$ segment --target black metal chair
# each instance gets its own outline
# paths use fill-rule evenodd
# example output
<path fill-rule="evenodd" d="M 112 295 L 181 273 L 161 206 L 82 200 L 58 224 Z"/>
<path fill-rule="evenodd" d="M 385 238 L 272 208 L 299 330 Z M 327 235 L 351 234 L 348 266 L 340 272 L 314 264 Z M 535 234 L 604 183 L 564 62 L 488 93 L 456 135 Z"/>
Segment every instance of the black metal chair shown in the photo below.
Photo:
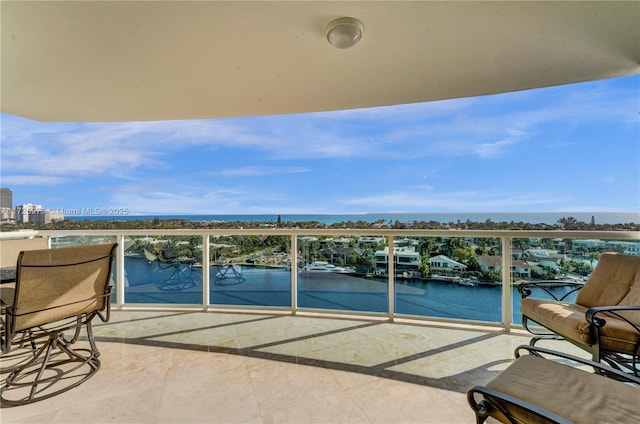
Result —
<path fill-rule="evenodd" d="M 599 362 L 603 361 L 615 368 L 640 376 L 640 257 L 613 253 L 603 253 L 589 280 L 583 286 L 572 283 L 564 283 L 573 287 L 577 292 L 576 302 L 568 302 L 566 296 L 559 298 L 555 297 L 544 283 L 527 283 L 519 286 L 519 290 L 522 295 L 521 310 L 523 317 L 523 326 L 534 335 L 530 343 L 534 345 L 541 339 L 559 338 L 569 341 L 591 353 L 593 361 Z M 552 297 L 548 299 L 530 297 L 539 288 Z M 548 330 L 538 328 L 530 322 L 536 323 Z M 563 283 L 554 281 L 555 286 Z"/>
<path fill-rule="evenodd" d="M 77 386 L 95 374 L 100 367 L 99 352 L 94 339 L 91 323 L 96 316 L 106 322 L 110 317 L 111 273 L 114 252 L 117 245 L 112 243 L 77 247 L 25 251 L 20 253 L 17 264 L 15 287 L 12 298 L 9 292 L 3 292 L 2 343 L 3 362 L 15 351 L 26 352 L 27 358 L 11 369 L 0 391 L 0 403 L 3 407 L 20 405 L 49 398 Z M 75 345 L 84 327 L 90 348 L 79 348 Z M 64 331 L 71 331 L 71 337 L 65 336 Z"/>
<path fill-rule="evenodd" d="M 582 423 L 605 423 L 628 424 L 637 423 L 640 418 L 638 407 L 640 400 L 640 378 L 609 367 L 604 364 L 567 354 L 529 345 L 517 347 L 515 354 L 517 359 L 505 370 L 486 385 L 473 387 L 467 394 L 468 403 L 475 412 L 477 424 L 481 424 L 491 417 L 503 423 L 515 424 L 552 423 L 559 424 Z M 596 369 L 597 373 L 587 372 L 579 366 Z M 520 351 L 528 351 L 527 355 L 521 355 Z M 608 378 L 602 375 L 614 377 Z"/>

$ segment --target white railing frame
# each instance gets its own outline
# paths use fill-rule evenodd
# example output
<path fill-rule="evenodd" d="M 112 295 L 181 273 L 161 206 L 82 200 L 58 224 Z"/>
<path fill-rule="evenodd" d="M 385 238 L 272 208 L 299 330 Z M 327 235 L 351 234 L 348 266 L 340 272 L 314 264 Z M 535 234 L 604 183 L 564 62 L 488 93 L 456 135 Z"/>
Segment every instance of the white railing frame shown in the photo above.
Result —
<path fill-rule="evenodd" d="M 384 237 L 389 247 L 388 274 L 388 311 L 386 315 L 390 322 L 399 317 L 395 312 L 394 298 L 395 264 L 393 258 L 393 240 L 398 237 L 473 237 L 500 238 L 502 245 L 502 323 L 498 323 L 506 332 L 510 331 L 512 324 L 512 279 L 511 275 L 512 253 L 511 241 L 515 238 L 549 238 L 618 240 L 625 241 L 640 241 L 640 231 L 572 231 L 556 230 L 552 231 L 536 230 L 521 231 L 517 230 L 429 230 L 407 229 L 283 229 L 177 229 L 101 230 L 43 230 L 29 233 L 29 236 L 59 237 L 68 236 L 113 236 L 119 244 L 117 251 L 116 272 L 117 297 L 114 308 L 121 309 L 132 305 L 125 304 L 124 240 L 128 236 L 174 236 L 197 235 L 202 236 L 203 254 L 203 264 L 209 264 L 210 236 L 289 235 L 291 240 L 291 307 L 274 309 L 283 309 L 294 315 L 299 311 L 297 292 L 298 244 L 297 240 L 299 236 L 373 236 Z M 203 266 L 203 310 L 231 309 L 231 307 L 210 304 L 210 270 L 208 266 Z M 365 315 L 361 312 L 352 313 L 343 311 L 321 310 L 322 313 L 341 315 Z M 468 320 L 449 320 L 429 317 L 423 319 L 471 323 L 475 322 Z M 154 309 L 162 308 L 173 309 L 175 305 L 152 305 Z M 11 234 L 5 232 L 1 238 L 11 238 Z M 242 306 L 233 306 L 232 309 L 248 309 Z M 144 308 L 148 305 L 136 305 L 135 308 Z M 411 320 L 424 318 L 411 316 Z M 366 315 L 378 315 L 372 311 Z M 20 231 L 11 233 L 20 236 Z"/>
<path fill-rule="evenodd" d="M 505 332 L 510 332 L 512 321 L 512 284 L 510 284 L 512 279 L 511 274 L 511 264 L 512 260 L 511 256 L 511 245 L 512 237 L 508 236 L 501 237 L 502 257 L 502 297 L 501 301 L 502 321 Z"/>

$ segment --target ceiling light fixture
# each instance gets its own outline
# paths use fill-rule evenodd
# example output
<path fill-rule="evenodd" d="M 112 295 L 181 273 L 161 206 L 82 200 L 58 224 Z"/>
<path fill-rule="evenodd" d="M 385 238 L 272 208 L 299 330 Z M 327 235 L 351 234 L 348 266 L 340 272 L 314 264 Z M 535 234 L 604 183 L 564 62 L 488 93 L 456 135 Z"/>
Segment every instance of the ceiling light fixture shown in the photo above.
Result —
<path fill-rule="evenodd" d="M 363 34 L 364 26 L 362 22 L 357 19 L 349 17 L 344 17 L 333 20 L 326 27 L 325 31 L 327 39 L 334 47 L 341 49 L 349 48 L 359 42 Z"/>

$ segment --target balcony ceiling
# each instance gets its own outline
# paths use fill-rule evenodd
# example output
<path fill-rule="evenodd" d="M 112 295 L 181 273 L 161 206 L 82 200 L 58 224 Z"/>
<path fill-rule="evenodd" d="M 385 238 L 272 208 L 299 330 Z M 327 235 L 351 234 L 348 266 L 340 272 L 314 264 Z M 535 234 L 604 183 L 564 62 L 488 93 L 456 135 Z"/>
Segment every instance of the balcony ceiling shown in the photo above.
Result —
<path fill-rule="evenodd" d="M 0 2 L 1 24 L 1 111 L 42 121 L 126 121 L 183 119 L 281 114 L 369 107 L 484 95 L 635 74 L 640 73 L 640 2 L 540 2 L 334 1 L 248 2 L 238 1 L 42 2 L 4 1 Z M 363 21 L 365 29 L 362 41 L 351 49 L 339 50 L 327 43 L 323 30 L 330 20 L 350 15 Z"/>

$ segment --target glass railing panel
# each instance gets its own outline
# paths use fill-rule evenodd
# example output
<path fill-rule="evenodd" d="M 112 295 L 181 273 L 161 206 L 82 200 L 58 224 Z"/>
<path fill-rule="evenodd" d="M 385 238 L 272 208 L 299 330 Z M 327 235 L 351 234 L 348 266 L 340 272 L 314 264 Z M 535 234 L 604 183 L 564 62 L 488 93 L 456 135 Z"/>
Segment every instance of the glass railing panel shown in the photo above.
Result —
<path fill-rule="evenodd" d="M 65 235 L 63 236 L 50 236 L 50 244 L 51 248 L 58 248 L 80 246 L 87 245 L 111 243 L 116 243 L 116 236 L 80 236 L 82 235 L 74 236 Z M 117 297 L 116 270 L 117 268 L 117 257 L 114 256 L 114 259 L 112 265 L 112 270 L 110 278 L 110 284 L 112 288 L 111 302 L 115 304 Z"/>
<path fill-rule="evenodd" d="M 640 255 L 640 241 L 632 240 L 609 240 L 578 238 L 513 238 L 512 243 L 513 266 L 512 271 L 512 281 L 514 285 L 513 308 L 513 323 L 522 324 L 522 316 L 520 312 L 520 302 L 522 297 L 518 289 L 521 283 L 535 282 L 547 289 L 550 294 L 540 289 L 533 289 L 530 297 L 553 299 L 549 294 L 569 302 L 575 302 L 578 292 L 566 295 L 574 289 L 561 283 L 566 282 L 585 284 L 598 262 L 600 255 L 605 252 L 615 252 L 632 255 Z"/>
<path fill-rule="evenodd" d="M 248 236 L 210 236 L 210 305 L 230 305 L 260 307 L 291 307 L 291 258 L 290 235 L 271 235 L 267 236 L 252 235 Z"/>
<path fill-rule="evenodd" d="M 56 248 L 77 246 L 98 244 L 109 243 L 116 243 L 116 236 L 80 236 L 82 235 L 74 236 L 65 235 L 63 236 L 50 236 L 50 244 L 51 248 Z"/>
<path fill-rule="evenodd" d="M 202 237 L 198 236 L 127 236 L 124 240 L 124 297 L 125 303 L 136 304 L 178 304 L 183 305 L 202 304 Z"/>
<path fill-rule="evenodd" d="M 501 305 L 502 286 L 500 272 L 494 268 L 494 261 L 501 261 L 501 240 L 497 238 L 447 237 L 403 237 L 394 239 L 394 255 L 395 273 L 394 277 L 395 299 L 395 310 L 397 314 L 406 315 L 492 322 L 502 322 Z"/>
<path fill-rule="evenodd" d="M 297 236 L 298 252 L 298 307 L 305 308 L 362 312 L 388 312 L 388 284 L 383 272 L 379 270 L 375 260 L 375 252 L 385 248 L 386 242 L 384 237 L 345 236 Z"/>

